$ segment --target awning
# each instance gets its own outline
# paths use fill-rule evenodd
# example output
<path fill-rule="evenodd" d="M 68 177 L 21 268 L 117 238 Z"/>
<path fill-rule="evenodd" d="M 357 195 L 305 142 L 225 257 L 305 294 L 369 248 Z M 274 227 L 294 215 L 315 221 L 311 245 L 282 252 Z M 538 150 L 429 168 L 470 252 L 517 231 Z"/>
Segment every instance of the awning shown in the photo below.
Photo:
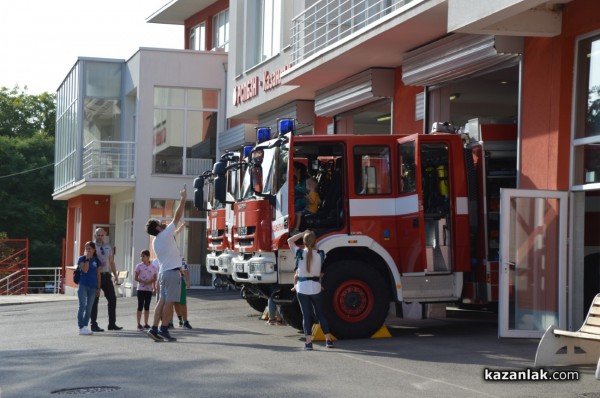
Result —
<path fill-rule="evenodd" d="M 353 76 L 322 90 L 317 91 L 315 97 L 315 112 L 317 116 L 334 116 L 344 112 L 370 103 L 384 98 L 393 96 L 394 80 L 394 69 L 389 69 L 373 68 Z"/>
<path fill-rule="evenodd" d="M 459 34 L 452 34 L 434 42 L 406 53 L 402 65 L 402 79 L 405 85 L 422 86 L 431 86 L 469 76 L 516 65 L 519 61 L 523 48 L 523 39 L 519 37 L 481 35 Z"/>

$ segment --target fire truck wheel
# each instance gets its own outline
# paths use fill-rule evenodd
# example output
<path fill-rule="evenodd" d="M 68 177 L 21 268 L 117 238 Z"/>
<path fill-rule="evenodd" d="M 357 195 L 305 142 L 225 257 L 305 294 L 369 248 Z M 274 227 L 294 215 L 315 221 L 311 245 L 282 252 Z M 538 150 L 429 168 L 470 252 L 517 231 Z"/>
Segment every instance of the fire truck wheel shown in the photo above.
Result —
<path fill-rule="evenodd" d="M 268 300 L 264 298 L 258 297 L 250 297 L 246 298 L 247 303 L 255 310 L 261 313 L 264 311 L 268 303 Z"/>
<path fill-rule="evenodd" d="M 365 263 L 358 261 L 342 261 L 328 267 L 324 272 L 323 285 L 324 289 L 323 294 L 324 311 L 330 327 L 331 332 L 335 337 L 340 339 L 367 338 L 371 336 L 381 328 L 388 313 L 390 298 L 386 282 L 380 274 Z"/>
<path fill-rule="evenodd" d="M 290 326 L 298 330 L 303 330 L 303 318 L 300 306 L 297 301 L 293 303 L 288 305 L 281 305 L 280 310 L 281 315 L 286 323 Z"/>

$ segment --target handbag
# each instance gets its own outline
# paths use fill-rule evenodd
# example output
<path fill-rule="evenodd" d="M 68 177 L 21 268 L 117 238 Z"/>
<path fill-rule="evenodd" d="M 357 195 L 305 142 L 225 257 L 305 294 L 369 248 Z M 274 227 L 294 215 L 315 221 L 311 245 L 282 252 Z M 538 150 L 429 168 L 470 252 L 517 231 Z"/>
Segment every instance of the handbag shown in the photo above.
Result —
<path fill-rule="evenodd" d="M 76 284 L 78 284 L 80 280 L 81 274 L 81 268 L 78 266 L 76 270 L 74 271 L 73 276 L 73 282 Z"/>

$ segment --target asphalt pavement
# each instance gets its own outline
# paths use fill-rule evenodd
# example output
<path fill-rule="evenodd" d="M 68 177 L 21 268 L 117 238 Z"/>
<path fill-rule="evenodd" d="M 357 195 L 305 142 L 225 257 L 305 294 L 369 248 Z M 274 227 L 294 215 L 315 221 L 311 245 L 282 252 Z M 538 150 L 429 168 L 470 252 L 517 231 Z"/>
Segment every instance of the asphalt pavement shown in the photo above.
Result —
<path fill-rule="evenodd" d="M 0 295 L 0 398 L 48 397 L 84 394 L 103 397 L 361 397 L 600 397 L 600 382 L 594 378 L 595 365 L 544 370 L 575 371 L 580 379 L 576 381 L 486 381 L 483 376 L 495 370 L 531 372 L 538 339 L 498 339 L 495 317 L 455 313 L 450 317 L 420 320 L 407 320 L 389 316 L 387 325 L 392 337 L 336 341 L 335 349 L 325 349 L 323 342 L 316 342 L 314 351 L 303 351 L 302 334 L 288 326 L 267 326 L 258 313 L 241 299 L 238 291 L 190 290 L 188 300 L 189 318 L 194 330 L 175 329 L 172 333 L 178 341 L 157 343 L 135 329 L 136 297 L 118 298 L 117 323 L 125 328 L 121 331 L 108 331 L 90 336 L 78 336 L 76 320 L 77 298 L 49 294 L 24 296 L 19 299 Z M 99 319 L 102 327 L 106 327 L 107 308 L 105 299 L 100 302 Z"/>

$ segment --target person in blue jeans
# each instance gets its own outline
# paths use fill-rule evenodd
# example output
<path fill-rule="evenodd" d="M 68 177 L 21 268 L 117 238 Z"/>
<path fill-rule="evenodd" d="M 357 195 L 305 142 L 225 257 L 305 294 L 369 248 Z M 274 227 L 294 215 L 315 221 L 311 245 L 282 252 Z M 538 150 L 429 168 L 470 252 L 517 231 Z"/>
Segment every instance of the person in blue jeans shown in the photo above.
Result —
<path fill-rule="evenodd" d="M 288 239 L 288 243 L 293 253 L 301 250 L 301 257 L 298 261 L 293 288 L 296 292 L 303 316 L 303 326 L 305 337 L 305 341 L 304 350 L 312 350 L 312 316 L 313 310 L 326 337 L 326 348 L 334 348 L 327 320 L 324 315 L 322 308 L 321 297 L 322 262 L 321 257 L 315 246 L 316 242 L 316 235 L 310 230 L 305 231 L 294 235 Z M 302 236 L 305 247 L 304 249 L 298 248 L 295 243 Z"/>
<path fill-rule="evenodd" d="M 78 266 L 81 270 L 81 275 L 78 286 L 78 294 L 79 306 L 77 318 L 80 335 L 90 335 L 94 333 L 87 327 L 94 302 L 100 291 L 100 273 L 99 260 L 96 251 L 95 242 L 89 241 L 85 243 L 85 254 L 79 257 L 78 262 Z"/>

